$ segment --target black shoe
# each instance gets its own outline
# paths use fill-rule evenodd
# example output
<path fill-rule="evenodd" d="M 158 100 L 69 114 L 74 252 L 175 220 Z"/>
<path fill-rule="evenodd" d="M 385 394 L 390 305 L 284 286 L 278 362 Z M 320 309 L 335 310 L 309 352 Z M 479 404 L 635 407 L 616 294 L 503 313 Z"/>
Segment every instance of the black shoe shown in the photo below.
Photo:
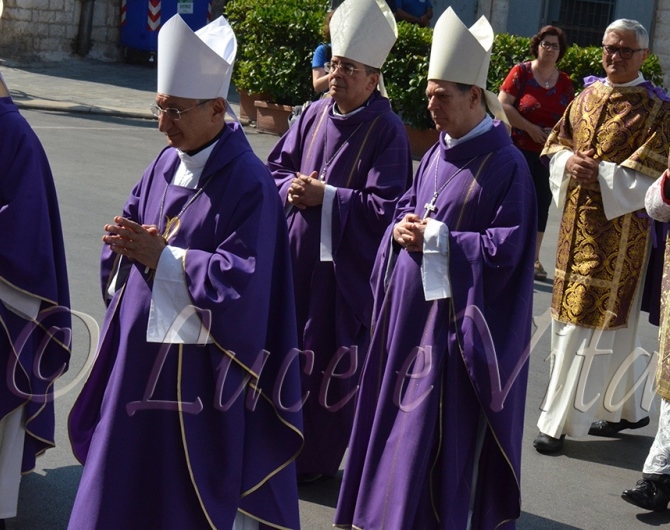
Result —
<path fill-rule="evenodd" d="M 324 475 L 317 473 L 303 473 L 297 475 L 297 481 L 299 485 L 307 485 L 312 484 L 321 480 L 324 479 Z"/>
<path fill-rule="evenodd" d="M 534 440 L 533 444 L 536 450 L 541 453 L 551 453 L 556 452 L 562 449 L 565 436 L 564 434 L 559 438 L 554 438 L 550 436 L 540 432 Z"/>
<path fill-rule="evenodd" d="M 614 437 L 621 431 L 627 429 L 638 429 L 647 426 L 650 421 L 649 417 L 646 417 L 634 423 L 632 423 L 627 420 L 623 419 L 619 422 L 611 422 L 603 420 L 600 420 L 593 422 L 589 430 L 588 434 L 593 436 Z"/>
<path fill-rule="evenodd" d="M 646 479 L 642 479 L 636 482 L 635 489 L 625 490 L 621 495 L 622 499 L 629 503 L 641 508 L 648 510 L 659 511 L 666 510 L 669 502 L 670 498 L 658 483 Z"/>
<path fill-rule="evenodd" d="M 0 519 L 0 530 L 6 530 L 5 519 Z"/>

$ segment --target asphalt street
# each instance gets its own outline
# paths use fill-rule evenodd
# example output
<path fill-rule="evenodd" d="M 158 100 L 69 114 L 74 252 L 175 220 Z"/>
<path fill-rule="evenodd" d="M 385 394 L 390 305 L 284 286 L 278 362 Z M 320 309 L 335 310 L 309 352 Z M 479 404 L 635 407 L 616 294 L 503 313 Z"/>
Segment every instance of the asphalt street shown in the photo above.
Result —
<path fill-rule="evenodd" d="M 17 104 L 43 142 L 53 168 L 61 206 L 73 304 L 76 312 L 72 368 L 58 385 L 57 414 L 57 447 L 38 460 L 36 472 L 23 477 L 18 517 L 7 524 L 10 530 L 60 530 L 66 527 L 82 468 L 72 455 L 66 428 L 67 415 L 85 376 L 104 311 L 99 293 L 98 264 L 102 226 L 120 211 L 133 184 L 165 142 L 149 112 L 155 89 L 155 69 L 145 66 L 105 63 L 74 59 L 62 63 L 23 65 L 0 62 L 0 69 Z M 531 353 L 522 459 L 522 515 L 516 527 L 522 530 L 568 530 L 572 529 L 621 530 L 650 528 L 670 524 L 670 512 L 652 513 L 641 511 L 620 500 L 621 490 L 634 486 L 656 431 L 658 410 L 655 397 L 649 426 L 611 438 L 567 439 L 563 452 L 550 456 L 539 455 L 531 446 L 548 381 L 549 332 L 547 328 L 559 212 L 553 207 L 542 251 L 542 261 L 550 274 L 549 282 L 535 282 L 534 307 L 536 330 Z M 301 528 L 309 530 L 331 528 L 341 477 L 300 488 Z M 258 133 L 252 126 L 244 127 L 255 153 L 263 160 L 278 138 Z M 657 329 L 644 321 L 641 327 L 642 349 L 651 354 L 657 347 Z M 230 104 L 237 113 L 236 93 L 231 92 Z"/>

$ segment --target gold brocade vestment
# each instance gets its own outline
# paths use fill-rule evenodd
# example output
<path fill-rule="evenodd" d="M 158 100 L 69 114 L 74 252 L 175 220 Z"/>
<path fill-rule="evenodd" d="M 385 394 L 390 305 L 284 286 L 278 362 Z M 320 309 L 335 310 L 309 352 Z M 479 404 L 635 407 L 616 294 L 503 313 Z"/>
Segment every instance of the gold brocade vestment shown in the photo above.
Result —
<path fill-rule="evenodd" d="M 559 233 L 551 315 L 558 321 L 591 328 L 617 329 L 627 326 L 631 304 L 644 276 L 649 229 L 649 220 L 642 210 L 608 220 L 605 216 L 599 182 L 581 185 L 570 178 Z M 595 149 L 594 159 L 613 163 L 655 178 L 666 168 L 670 135 L 670 104 L 651 92 L 649 83 L 630 87 L 612 87 L 597 80 L 571 102 L 564 115 L 550 135 L 542 155 L 553 155 L 566 148 L 575 152 Z"/>
<path fill-rule="evenodd" d="M 656 375 L 657 393 L 666 400 L 670 401 L 670 299 L 667 298 L 670 296 L 670 238 L 666 242 L 662 282 L 661 293 L 661 308 L 659 328 L 659 357 Z"/>

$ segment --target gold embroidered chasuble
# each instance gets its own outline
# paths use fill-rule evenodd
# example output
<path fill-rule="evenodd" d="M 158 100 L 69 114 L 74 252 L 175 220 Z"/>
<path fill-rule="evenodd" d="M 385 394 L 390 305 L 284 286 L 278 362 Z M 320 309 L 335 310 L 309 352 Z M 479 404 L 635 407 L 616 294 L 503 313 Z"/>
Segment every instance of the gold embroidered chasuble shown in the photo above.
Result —
<path fill-rule="evenodd" d="M 559 233 L 551 315 L 559 321 L 592 328 L 616 329 L 626 327 L 632 302 L 643 277 L 649 233 L 649 220 L 642 210 L 606 220 L 599 182 L 581 185 L 570 178 Z M 658 177 L 667 166 L 668 146 L 670 142 L 670 103 L 649 92 L 649 83 L 632 87 L 611 87 L 597 80 L 569 104 L 563 117 L 549 136 L 542 155 L 553 155 L 564 149 L 584 152 L 594 147 L 596 159 L 615 163 L 652 177 Z"/>
<path fill-rule="evenodd" d="M 657 393 L 663 398 L 670 401 L 670 298 L 670 257 L 670 237 L 666 242 L 661 293 L 661 309 L 659 329 L 659 357 L 656 375 Z"/>

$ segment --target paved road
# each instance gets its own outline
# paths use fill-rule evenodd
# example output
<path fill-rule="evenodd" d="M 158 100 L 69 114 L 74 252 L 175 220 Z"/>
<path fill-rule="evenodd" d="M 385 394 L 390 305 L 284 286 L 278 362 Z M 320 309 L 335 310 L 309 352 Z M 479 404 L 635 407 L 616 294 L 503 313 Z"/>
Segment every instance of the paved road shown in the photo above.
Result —
<path fill-rule="evenodd" d="M 124 108 L 137 110 L 138 114 L 153 100 L 154 71 L 145 67 L 84 62 L 31 70 L 1 67 L 16 100 L 26 108 L 24 112 L 42 140 L 53 165 L 63 216 L 74 309 L 100 322 L 104 310 L 99 298 L 97 263 L 102 225 L 119 211 L 130 189 L 145 167 L 165 142 L 155 130 L 155 122 L 124 117 Z M 555 530 L 582 529 L 622 530 L 660 526 L 670 522 L 670 512 L 657 514 L 638 511 L 618 498 L 622 489 L 632 486 L 637 478 L 656 429 L 656 409 L 652 410 L 652 423 L 647 427 L 615 439 L 584 438 L 577 440 L 567 439 L 564 452 L 554 456 L 541 456 L 531 448 L 540 406 L 547 386 L 549 338 L 545 328 L 552 284 L 536 282 L 533 309 L 538 327 L 537 341 L 531 353 L 530 376 L 527 401 L 522 470 L 523 514 L 517 526 L 520 530 L 541 529 Z M 70 451 L 65 425 L 67 414 L 79 387 L 79 383 L 57 401 L 58 446 L 39 460 L 36 472 L 23 478 L 18 516 L 8 527 L 14 530 L 57 530 L 65 528 L 81 472 Z M 301 517 L 303 529 L 314 530 L 330 527 L 339 485 L 336 479 L 301 489 Z M 75 375 L 85 363 L 89 349 L 89 332 L 82 322 L 76 324 L 73 368 L 59 388 L 74 382 Z M 557 212 L 552 210 L 541 259 L 549 270 L 555 251 Z M 258 155 L 263 159 L 276 140 L 247 127 L 248 138 Z M 642 328 L 642 347 L 650 352 L 656 348 L 656 328 L 645 324 Z M 65 114 L 27 108 L 54 108 L 49 101 L 70 113 Z M 105 97 L 116 102 L 116 110 L 103 105 Z"/>

